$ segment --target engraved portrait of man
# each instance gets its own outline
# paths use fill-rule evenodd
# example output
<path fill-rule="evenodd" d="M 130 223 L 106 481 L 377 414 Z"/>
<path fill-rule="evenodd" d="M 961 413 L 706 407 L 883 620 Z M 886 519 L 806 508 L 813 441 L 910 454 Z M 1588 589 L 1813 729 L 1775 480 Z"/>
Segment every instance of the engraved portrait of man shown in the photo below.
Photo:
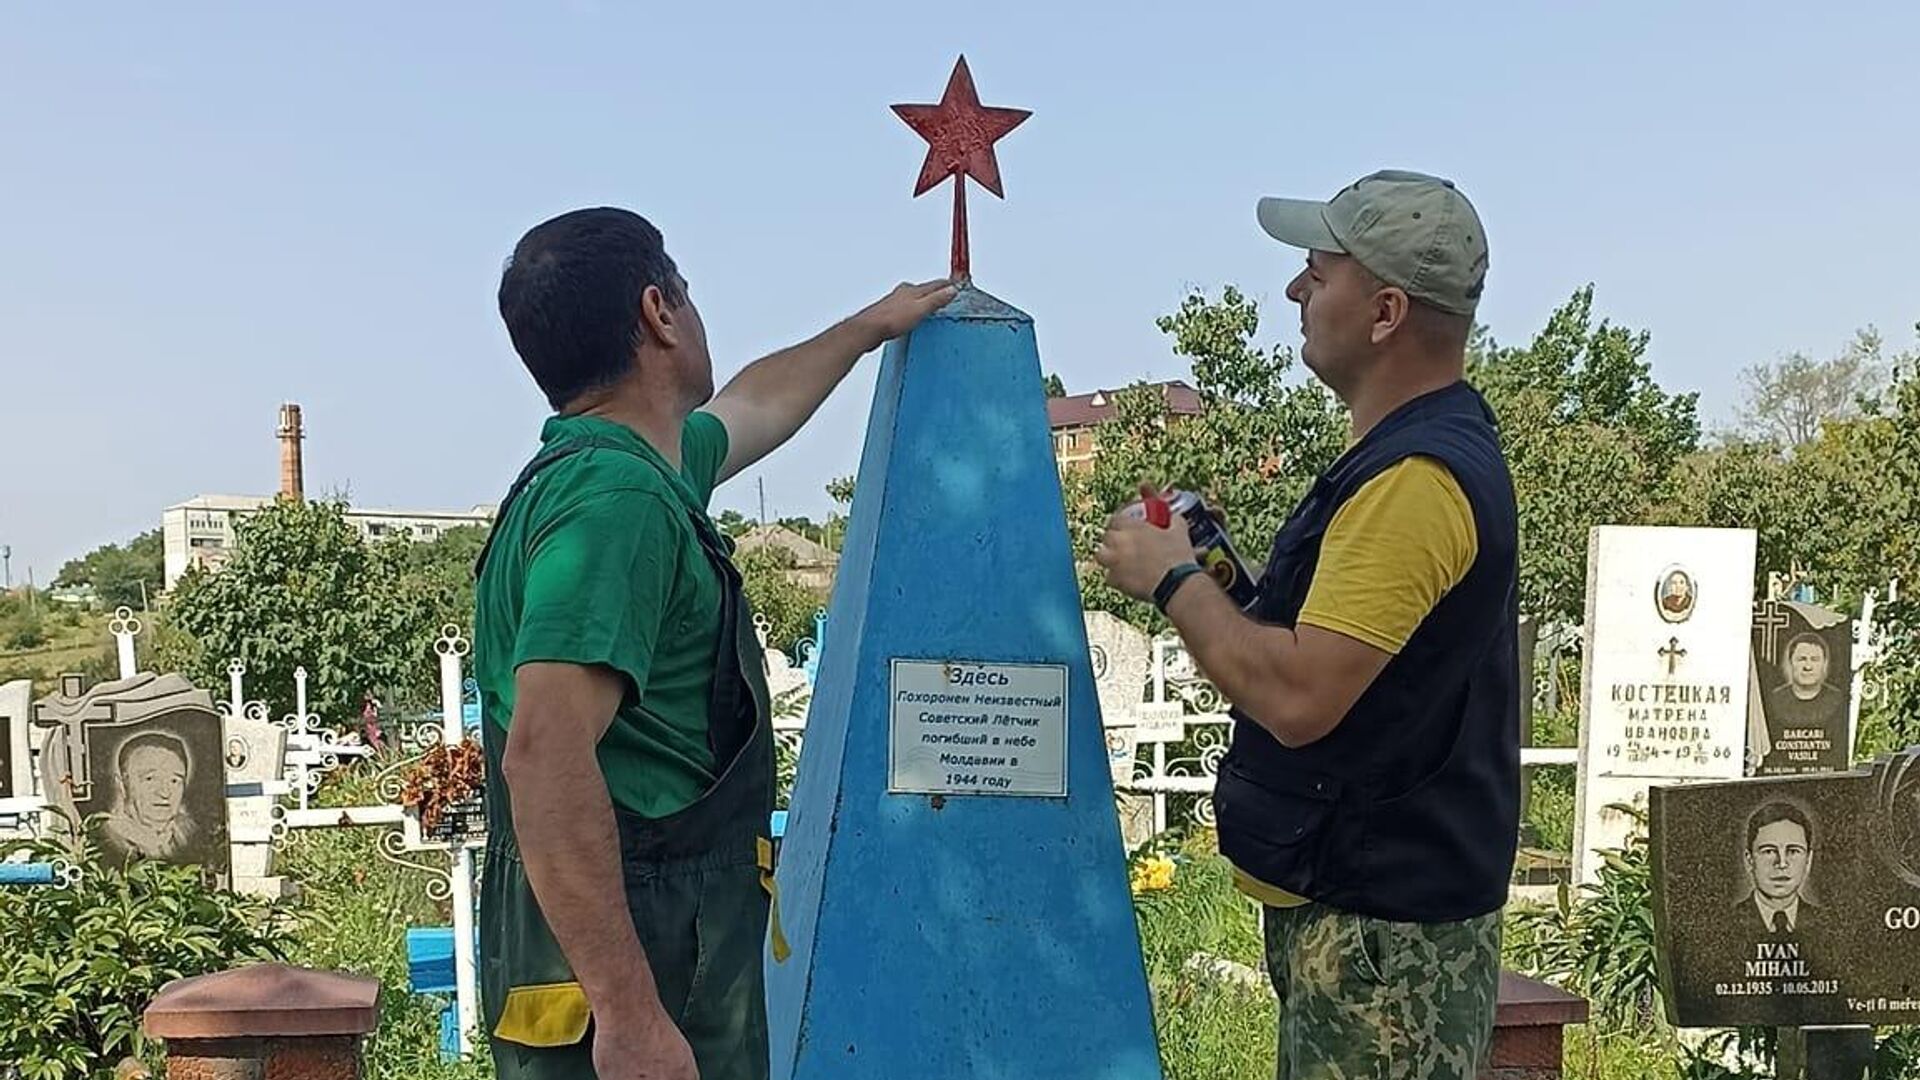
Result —
<path fill-rule="evenodd" d="M 1760 936 L 1791 938 L 1817 929 L 1822 910 L 1804 895 L 1814 860 L 1814 829 L 1808 814 L 1789 802 L 1774 800 L 1760 805 L 1747 819 L 1744 864 L 1753 889 L 1734 907 L 1738 924 Z"/>
<path fill-rule="evenodd" d="M 1831 664 L 1828 646 L 1823 635 L 1804 631 L 1791 639 L 1780 660 L 1781 681 L 1769 689 L 1766 704 L 1767 716 L 1776 730 L 1788 728 L 1814 728 L 1844 732 L 1845 697 L 1843 691 L 1830 681 Z"/>

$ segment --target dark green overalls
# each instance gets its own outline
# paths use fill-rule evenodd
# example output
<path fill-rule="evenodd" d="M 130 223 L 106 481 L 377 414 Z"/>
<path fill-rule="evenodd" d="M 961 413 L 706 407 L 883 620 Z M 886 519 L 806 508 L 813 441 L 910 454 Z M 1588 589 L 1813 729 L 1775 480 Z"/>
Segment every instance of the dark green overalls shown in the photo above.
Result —
<path fill-rule="evenodd" d="M 763 965 L 772 884 L 769 821 L 774 804 L 774 753 L 762 652 L 728 542 L 700 515 L 688 514 L 723 588 L 722 616 L 709 715 L 709 735 L 719 779 L 697 802 L 665 818 L 648 819 L 615 806 L 626 901 L 664 1006 L 690 1044 L 703 1080 L 765 1080 L 769 1071 Z M 479 910 L 481 1009 L 501 1080 L 545 1080 L 592 1077 L 589 1004 L 539 909 L 515 840 L 509 796 L 501 768 L 507 733 L 499 724 L 482 722 L 488 831 Z M 503 515 L 536 473 L 559 458 L 589 447 L 628 451 L 609 443 L 581 439 L 537 456 L 515 481 L 498 513 Z M 776 953 L 785 951 L 776 925 Z"/>

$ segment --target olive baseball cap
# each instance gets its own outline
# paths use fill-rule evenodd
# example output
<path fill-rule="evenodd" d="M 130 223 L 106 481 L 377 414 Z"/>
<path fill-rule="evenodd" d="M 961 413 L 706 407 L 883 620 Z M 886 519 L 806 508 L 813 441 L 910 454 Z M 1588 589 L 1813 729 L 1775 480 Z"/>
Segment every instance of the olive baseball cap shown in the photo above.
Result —
<path fill-rule="evenodd" d="M 1450 180 L 1405 170 L 1383 170 L 1357 180 L 1328 201 L 1264 198 L 1258 202 L 1258 220 L 1267 234 L 1291 246 L 1350 255 L 1377 277 L 1434 308 L 1460 315 L 1472 315 L 1482 294 L 1488 262 L 1486 235 L 1474 207 Z"/>

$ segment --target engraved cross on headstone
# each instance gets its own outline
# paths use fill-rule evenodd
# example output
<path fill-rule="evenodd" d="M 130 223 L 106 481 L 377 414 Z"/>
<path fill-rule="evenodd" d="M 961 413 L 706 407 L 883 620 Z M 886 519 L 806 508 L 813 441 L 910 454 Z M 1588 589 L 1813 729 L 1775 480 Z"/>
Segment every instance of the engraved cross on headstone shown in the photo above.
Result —
<path fill-rule="evenodd" d="M 89 702 L 83 710 L 79 702 L 85 697 L 84 678 L 78 675 L 62 675 L 59 694 L 34 703 L 34 727 L 62 730 L 62 737 L 48 745 L 60 748 L 63 761 L 41 761 L 41 772 L 44 786 L 64 779 L 71 785 L 68 794 L 87 791 L 91 781 L 82 725 L 90 721 L 112 720 L 113 708 L 109 704 Z"/>
<path fill-rule="evenodd" d="M 1676 637 L 1671 637 L 1667 646 L 1657 651 L 1667 662 L 1669 676 L 1675 675 L 1678 659 L 1687 655 L 1687 650 L 1681 647 Z"/>
<path fill-rule="evenodd" d="M 1761 650 L 1766 660 L 1770 663 L 1778 661 L 1778 635 L 1791 626 L 1791 619 L 1776 600 L 1767 600 L 1756 606 L 1760 609 L 1755 618 L 1755 625 L 1761 635 Z"/>

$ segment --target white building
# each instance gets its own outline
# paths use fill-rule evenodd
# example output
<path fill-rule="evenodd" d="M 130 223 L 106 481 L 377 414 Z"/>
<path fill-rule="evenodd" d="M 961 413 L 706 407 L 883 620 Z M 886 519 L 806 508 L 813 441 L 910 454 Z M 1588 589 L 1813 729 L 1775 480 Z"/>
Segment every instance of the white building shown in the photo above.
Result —
<path fill-rule="evenodd" d="M 273 504 L 275 498 L 304 499 L 303 415 L 299 404 L 289 403 L 281 405 L 277 433 L 280 451 L 280 493 L 277 497 L 203 495 L 165 509 L 162 518 L 165 588 L 170 590 L 189 567 L 197 566 L 217 571 L 230 555 L 236 543 L 237 522 Z M 359 509 L 349 507 L 344 516 L 368 541 L 404 534 L 415 540 L 435 540 L 452 528 L 471 525 L 490 526 L 498 510 L 495 506 L 481 505 L 466 511 Z"/>
<path fill-rule="evenodd" d="M 273 504 L 274 497 L 217 495 L 202 495 L 166 509 L 162 517 L 165 587 L 170 589 L 191 565 L 218 570 L 234 548 L 237 522 Z M 366 539 L 376 540 L 406 533 L 416 540 L 434 540 L 450 529 L 471 525 L 490 526 L 497 508 L 483 504 L 466 511 L 368 509 L 348 508 L 345 517 Z"/>

